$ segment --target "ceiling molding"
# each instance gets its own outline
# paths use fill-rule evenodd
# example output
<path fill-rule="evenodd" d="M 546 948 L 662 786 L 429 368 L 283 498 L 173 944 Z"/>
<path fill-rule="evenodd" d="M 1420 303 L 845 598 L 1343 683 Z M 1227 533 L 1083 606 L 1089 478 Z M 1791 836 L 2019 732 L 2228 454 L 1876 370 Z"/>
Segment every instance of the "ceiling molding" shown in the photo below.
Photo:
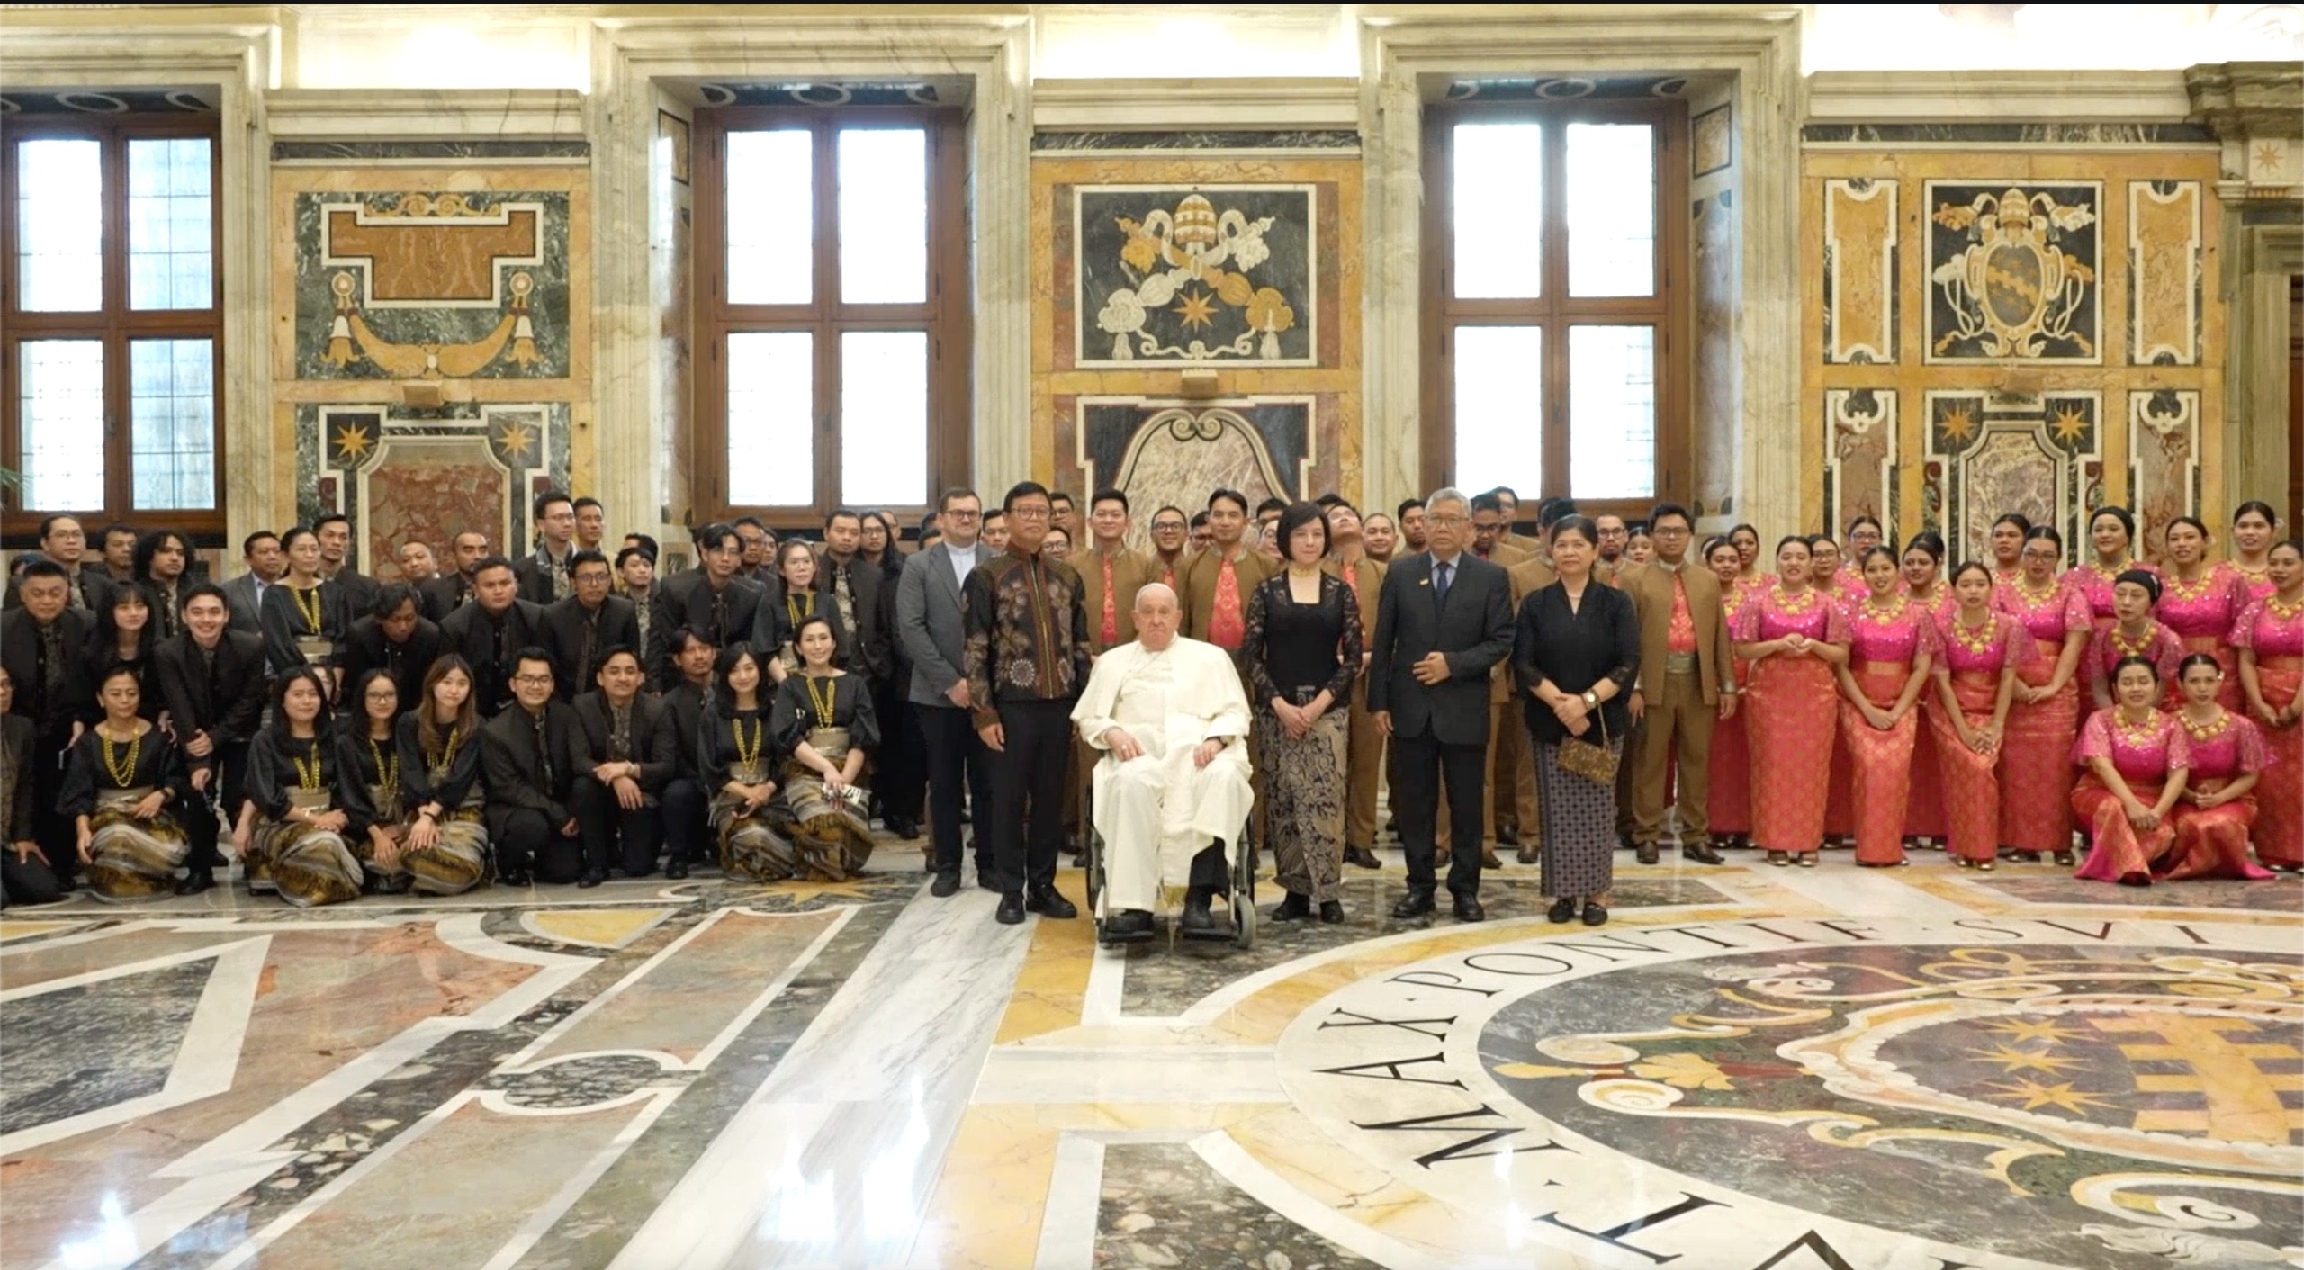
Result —
<path fill-rule="evenodd" d="M 282 140 L 346 139 L 385 136 L 396 138 L 445 137 L 466 140 L 585 138 L 586 132 L 585 95 L 573 90 L 545 89 L 411 90 L 285 89 L 266 94 L 267 119 L 272 138 Z"/>
<path fill-rule="evenodd" d="M 1110 132 L 1157 131 L 1196 128 L 1227 130 L 1357 130 L 1360 119 L 1360 86 L 1357 78 L 1131 80 L 1122 84 L 1100 79 L 1043 79 L 1033 83 L 1033 125 L 1038 131 L 1080 130 Z"/>
<path fill-rule="evenodd" d="M 2183 123 L 2192 115 L 2183 70 L 2164 71 L 1967 71 L 1819 72 L 1808 77 L 1807 116 L 1810 122 L 2085 123 Z"/>

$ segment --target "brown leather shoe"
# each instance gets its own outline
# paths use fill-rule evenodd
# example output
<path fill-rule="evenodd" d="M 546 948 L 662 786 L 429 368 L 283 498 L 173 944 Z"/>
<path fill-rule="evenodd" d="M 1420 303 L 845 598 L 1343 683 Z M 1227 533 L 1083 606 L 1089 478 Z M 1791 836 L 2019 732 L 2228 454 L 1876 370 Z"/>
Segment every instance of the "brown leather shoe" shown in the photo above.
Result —
<path fill-rule="evenodd" d="M 1501 869 L 1503 864 L 1494 848 L 1484 849 L 1482 861 L 1483 867 L 1487 869 Z"/>
<path fill-rule="evenodd" d="M 1347 847 L 1344 854 L 1344 860 L 1348 864 L 1367 869 L 1382 869 L 1382 862 L 1368 847 Z"/>

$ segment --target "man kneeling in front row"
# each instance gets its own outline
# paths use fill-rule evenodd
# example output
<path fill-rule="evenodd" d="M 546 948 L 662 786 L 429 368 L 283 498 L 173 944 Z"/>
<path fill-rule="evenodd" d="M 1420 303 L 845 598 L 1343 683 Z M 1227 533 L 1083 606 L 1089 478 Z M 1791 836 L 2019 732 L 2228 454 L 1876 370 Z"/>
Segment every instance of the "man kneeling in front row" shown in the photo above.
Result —
<path fill-rule="evenodd" d="M 1138 639 L 1100 655 L 1071 718 L 1088 744 L 1108 754 L 1093 770 L 1093 822 L 1104 843 L 1105 885 L 1100 899 L 1106 940 L 1142 940 L 1153 937 L 1152 911 L 1163 887 L 1187 886 L 1181 929 L 1188 934 L 1220 934 L 1210 901 L 1228 887 L 1227 845 L 1241 833 L 1253 804 L 1246 741 L 1250 719 L 1248 704 L 1231 656 L 1215 645 L 1177 635 L 1180 617 L 1177 595 L 1168 587 L 1154 582 L 1137 591 L 1133 609 Z"/>

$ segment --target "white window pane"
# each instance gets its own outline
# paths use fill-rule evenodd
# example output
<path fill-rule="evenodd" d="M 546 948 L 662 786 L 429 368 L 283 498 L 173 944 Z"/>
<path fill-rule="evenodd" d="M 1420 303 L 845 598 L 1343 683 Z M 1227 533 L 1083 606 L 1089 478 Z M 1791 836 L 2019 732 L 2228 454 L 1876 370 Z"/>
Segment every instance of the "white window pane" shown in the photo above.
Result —
<path fill-rule="evenodd" d="M 846 129 L 839 134 L 837 156 L 841 283 L 841 299 L 847 303 L 920 303 L 926 299 L 927 243 L 927 161 L 924 129 Z"/>
<path fill-rule="evenodd" d="M 1531 298 L 1541 294 L 1542 162 L 1542 129 L 1536 124 L 1462 124 L 1454 127 L 1451 191 L 1454 295 L 1465 298 Z"/>
<path fill-rule="evenodd" d="M 100 143 L 94 140 L 42 139 L 24 141 L 17 145 L 18 191 L 19 308 L 29 311 L 95 312 L 103 306 L 103 182 Z"/>
<path fill-rule="evenodd" d="M 1655 329 L 1650 326 L 1572 326 L 1569 339 L 1570 490 L 1576 498 L 1649 498 L 1655 494 Z"/>
<path fill-rule="evenodd" d="M 806 304 L 813 296 L 813 191 L 811 134 L 804 130 L 782 130 L 728 133 L 726 140 L 727 298 L 734 304 Z"/>
<path fill-rule="evenodd" d="M 844 333 L 841 338 L 841 502 L 851 505 L 915 505 L 926 501 L 928 476 L 928 335 L 921 331 Z"/>
<path fill-rule="evenodd" d="M 1655 215 L 1654 133 L 1649 125 L 1570 124 L 1566 131 L 1566 192 L 1571 296 L 1646 296 L 1654 293 Z"/>
<path fill-rule="evenodd" d="M 1453 473 L 1455 483 L 1467 489 L 1507 485 L 1526 492 L 1542 489 L 1541 399 L 1542 331 L 1541 327 L 1461 326 L 1454 327 L 1453 383 L 1455 446 Z"/>
<path fill-rule="evenodd" d="M 211 142 L 205 138 L 132 139 L 129 143 L 129 197 L 130 305 L 137 309 L 207 309 L 213 306 L 211 180 Z"/>
<path fill-rule="evenodd" d="M 130 374 L 133 492 L 134 506 L 144 510 L 211 509 L 215 504 L 214 433 L 214 353 L 209 339 L 178 340 L 137 340 L 130 343 Z"/>
<path fill-rule="evenodd" d="M 732 504 L 770 506 L 812 503 L 815 444 L 813 335 L 803 332 L 741 332 L 728 335 L 727 419 L 729 500 Z"/>
<path fill-rule="evenodd" d="M 91 340 L 27 341 L 19 346 L 23 466 L 23 505 L 26 510 L 45 511 L 100 508 L 104 506 L 104 355 L 101 341 Z"/>

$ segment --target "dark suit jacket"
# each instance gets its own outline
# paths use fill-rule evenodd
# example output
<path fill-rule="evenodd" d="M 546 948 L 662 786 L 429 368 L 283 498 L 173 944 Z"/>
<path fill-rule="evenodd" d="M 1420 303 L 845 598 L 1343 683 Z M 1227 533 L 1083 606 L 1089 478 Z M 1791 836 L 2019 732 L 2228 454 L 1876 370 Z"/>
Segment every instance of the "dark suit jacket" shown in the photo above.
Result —
<path fill-rule="evenodd" d="M 722 599 L 719 624 L 713 623 L 713 596 L 706 573 L 690 570 L 658 584 L 650 627 L 646 664 L 652 681 L 661 689 L 668 689 L 679 681 L 678 671 L 671 664 L 671 642 L 682 627 L 692 625 L 713 635 L 717 648 L 750 641 L 764 588 L 743 578 L 732 578 Z"/>
<path fill-rule="evenodd" d="M 59 615 L 58 652 L 62 660 L 61 679 L 53 699 L 43 696 L 39 629 L 25 610 L 17 608 L 0 613 L 0 663 L 5 666 L 14 687 L 16 712 L 31 720 L 42 737 L 50 737 L 76 720 L 86 721 L 95 717 L 94 687 L 88 682 L 86 651 L 92 627 L 91 618 L 69 608 Z"/>
<path fill-rule="evenodd" d="M 108 606 L 112 584 L 99 560 L 83 565 L 76 576 L 75 583 L 86 613 L 93 614 Z M 0 602 L 0 608 L 12 610 L 21 606 L 18 591 L 19 580 L 12 575 L 7 582 L 4 602 Z"/>
<path fill-rule="evenodd" d="M 194 732 L 207 732 L 213 744 L 224 746 L 249 741 L 257 731 L 266 702 L 267 684 L 265 649 L 262 637 L 246 631 L 226 629 L 213 655 L 214 671 L 213 690 L 189 631 L 159 643 L 154 654 L 160 687 L 178 739 L 188 742 Z M 213 749 L 207 759 L 186 758 L 187 766 L 194 770 L 214 764 L 217 752 Z"/>
<path fill-rule="evenodd" d="M 673 738 L 675 770 L 672 779 L 700 779 L 700 760 L 696 753 L 700 725 L 707 711 L 707 691 L 683 681 L 662 695 L 660 699 L 665 709 L 665 725 Z"/>
<path fill-rule="evenodd" d="M 660 795 L 675 773 L 680 749 L 674 735 L 674 715 L 661 699 L 643 694 L 635 700 L 631 717 L 630 760 L 641 764 L 640 786 L 650 796 Z M 583 771 L 611 760 L 609 750 L 610 734 L 610 709 L 603 695 L 595 691 L 578 696 L 572 707 L 578 728 L 576 742 Z"/>
<path fill-rule="evenodd" d="M 846 668 L 873 680 L 883 679 L 891 672 L 882 592 L 887 583 L 885 569 L 856 555 L 847 568 L 855 626 L 847 631 Z M 821 604 L 834 612 L 835 562 L 827 555 L 820 555 L 816 584 L 823 597 Z"/>
<path fill-rule="evenodd" d="M 1370 650 L 1368 710 L 1392 712 L 1393 733 L 1410 738 L 1429 733 L 1445 745 L 1486 745 L 1489 733 L 1489 680 L 1492 669 L 1512 653 L 1514 634 L 1505 569 L 1464 552 L 1457 558 L 1457 569 L 1444 605 L 1435 598 L 1432 558 L 1425 552 L 1395 561 L 1386 571 L 1380 598 L 1376 631 Z M 1450 673 L 1447 681 L 1428 687 L 1413 679 L 1413 665 L 1434 650 L 1445 654 Z"/>
<path fill-rule="evenodd" d="M 230 616 L 231 629 L 261 634 L 261 606 L 256 577 L 253 573 L 241 573 L 223 584 Z"/>
<path fill-rule="evenodd" d="M 341 570 L 330 579 L 344 596 L 348 622 L 369 615 L 383 584 L 377 579 L 348 567 Z"/>
<path fill-rule="evenodd" d="M 361 676 L 371 669 L 388 668 L 400 693 L 400 710 L 413 710 L 420 703 L 422 679 L 443 649 L 443 631 L 430 620 L 419 617 L 408 640 L 398 645 L 387 640 L 376 617 L 363 617 L 354 622 L 337 648 L 337 663 L 344 672 L 345 692 L 354 692 Z"/>
<path fill-rule="evenodd" d="M 554 569 L 565 570 L 564 562 L 554 562 L 540 547 L 535 554 L 516 561 L 514 565 L 518 598 L 544 607 L 559 601 L 555 594 L 553 574 Z M 568 556 L 572 557 L 576 549 L 571 545 Z"/>
<path fill-rule="evenodd" d="M 942 542 L 908 558 L 896 595 L 893 632 L 903 645 L 910 665 L 909 698 L 913 703 L 948 707 L 952 704 L 946 695 L 952 684 L 965 678 L 965 630 L 961 582 L 954 575 L 951 555 Z M 977 560 L 991 560 L 992 552 L 979 546 Z"/>
<path fill-rule="evenodd" d="M 499 644 L 489 618 L 478 603 L 468 604 L 454 612 L 442 626 L 442 652 L 460 655 L 473 668 L 476 709 L 485 717 L 492 717 L 513 701 L 508 679 L 513 667 L 509 658 L 524 646 L 540 646 L 541 609 L 517 598 L 503 616 L 505 627 L 500 647 L 504 661 L 499 662 Z"/>
<path fill-rule="evenodd" d="M 35 744 L 34 727 L 30 720 L 14 713 L 0 718 L 0 748 L 5 769 L 0 775 L 5 784 L 4 796 L 0 796 L 0 826 L 4 826 L 5 839 L 8 844 L 33 840 L 32 813 L 35 796 L 32 767 Z"/>
<path fill-rule="evenodd" d="M 596 689 L 596 671 L 607 650 L 622 644 L 645 662 L 645 650 L 641 647 L 637 612 L 630 600 L 612 594 L 604 598 L 598 612 L 586 611 L 574 596 L 547 606 L 541 614 L 543 646 L 553 661 L 559 699 L 569 702 Z M 585 646 L 585 633 L 589 626 L 593 638 L 588 658 Z"/>
<path fill-rule="evenodd" d="M 556 700 L 547 702 L 544 711 L 544 750 L 540 752 L 530 715 L 515 703 L 481 727 L 483 781 L 487 790 L 485 815 L 492 837 L 502 838 L 507 817 L 516 810 L 533 810 L 542 813 L 555 833 L 570 819 L 572 782 L 582 763 L 579 733 L 573 708 Z"/>
<path fill-rule="evenodd" d="M 420 606 L 424 616 L 437 623 L 443 623 L 449 615 L 466 602 L 472 591 L 471 581 L 460 573 L 450 572 L 425 581 L 419 588 Z"/>

